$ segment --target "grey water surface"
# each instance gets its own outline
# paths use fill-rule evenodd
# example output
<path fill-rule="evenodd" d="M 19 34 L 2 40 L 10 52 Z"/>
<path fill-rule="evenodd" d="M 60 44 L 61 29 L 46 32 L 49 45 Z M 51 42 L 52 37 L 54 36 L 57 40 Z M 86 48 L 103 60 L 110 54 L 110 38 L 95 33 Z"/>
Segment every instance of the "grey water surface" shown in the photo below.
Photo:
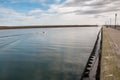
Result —
<path fill-rule="evenodd" d="M 0 80 L 79 80 L 83 71 L 89 56 L 93 48 L 98 32 L 101 29 L 97 27 L 73 27 L 71 28 L 51 28 L 23 29 L 22 29 L 0 30 Z"/>

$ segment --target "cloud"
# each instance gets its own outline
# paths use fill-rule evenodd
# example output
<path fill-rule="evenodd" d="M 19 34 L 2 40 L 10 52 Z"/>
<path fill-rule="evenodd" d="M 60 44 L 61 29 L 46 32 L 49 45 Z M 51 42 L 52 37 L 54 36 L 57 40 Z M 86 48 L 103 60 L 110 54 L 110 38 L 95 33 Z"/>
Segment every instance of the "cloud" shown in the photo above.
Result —
<path fill-rule="evenodd" d="M 62 13 L 69 12 L 80 9 L 79 7 L 73 8 L 75 7 L 62 7 L 62 5 L 58 5 L 55 4 L 51 5 L 50 4 L 50 9 L 47 11 L 53 11 L 58 13 L 58 14 Z"/>
<path fill-rule="evenodd" d="M 16 25 L 17 23 L 22 24 L 26 23 L 23 21 L 29 22 L 29 20 L 31 20 L 35 19 L 34 16 L 29 16 L 23 13 L 19 13 L 13 10 L 14 9 L 6 8 L 0 8 L 0 16 L 2 16 L 2 18 L 0 18 L 0 22 L 1 20 L 0 24 L 9 25 L 14 25 L 12 24 Z"/>
<path fill-rule="evenodd" d="M 43 13 L 44 11 L 40 9 L 36 9 L 29 11 L 28 15 L 32 15 L 39 14 Z"/>
<path fill-rule="evenodd" d="M 38 0 L 41 2 L 45 2 L 47 0 Z"/>
<path fill-rule="evenodd" d="M 71 7 L 82 6 L 99 6 L 103 5 L 101 6 L 105 5 L 117 2 L 120 2 L 119 0 L 67 0 L 65 4 L 64 5 L 64 6 L 69 7 L 73 6 Z"/>
<path fill-rule="evenodd" d="M 73 13 L 73 12 L 77 14 L 77 15 L 86 14 L 99 14 L 108 12 L 119 11 L 120 9 L 120 4 L 119 6 L 120 0 L 69 0 L 71 1 L 67 0 L 65 4 L 64 3 L 63 7 L 73 7 L 74 8 L 79 7 L 79 9 L 74 11 L 68 12 L 66 13 Z M 84 8 L 87 7 L 89 8 Z"/>
<path fill-rule="evenodd" d="M 78 10 L 74 11 L 72 11 L 78 15 L 82 15 L 81 14 L 83 15 L 90 14 L 88 15 L 92 14 L 92 15 L 104 13 L 112 12 L 119 11 L 120 9 L 114 8 L 107 8 L 103 9 L 97 9 L 85 10 L 81 11 L 83 10 Z"/>
<path fill-rule="evenodd" d="M 60 3 L 61 0 L 55 0 L 56 3 Z"/>
<path fill-rule="evenodd" d="M 45 13 L 44 11 L 43 14 L 39 15 L 32 14 L 35 13 L 39 13 L 39 10 L 35 10 L 31 11 L 27 13 L 19 13 L 12 9 L 8 8 L 0 8 L 0 16 L 2 16 L 2 18 L 0 18 L 0 25 L 8 25 L 8 26 L 12 25 L 10 26 L 15 25 L 51 25 L 64 24 L 62 25 L 69 24 L 93 24 L 96 19 L 92 18 L 92 17 L 88 19 L 87 18 L 91 16 L 87 15 L 85 16 L 81 15 L 77 15 L 73 13 L 61 15 L 57 14 L 50 14 L 49 11 Z M 87 23 L 85 23 L 87 22 L 82 19 L 89 20 L 91 20 Z M 31 12 L 31 15 L 28 15 L 28 13 L 29 13 Z"/>
<path fill-rule="evenodd" d="M 112 16 L 114 20 L 114 13 L 119 13 L 120 7 L 119 2 L 120 4 L 120 1 L 118 0 L 104 0 L 106 1 L 100 0 L 67 0 L 63 3 L 61 4 L 57 4 L 61 1 L 59 0 L 55 0 L 56 2 L 56 3 L 48 5 L 50 7 L 46 10 L 44 10 L 39 8 L 35 8 L 26 12 L 18 12 L 12 8 L 8 8 L 0 7 L 0 25 L 43 25 L 52 24 L 50 25 L 57 24 L 103 24 L 106 20 L 103 19 L 108 19 L 109 16 Z M 37 1 L 39 0 L 30 0 L 31 2 Z M 120 20 L 119 17 L 118 15 L 118 20 Z M 22 1 L 26 1 L 28 0 L 24 0 Z M 87 23 L 86 21 L 87 19 Z M 44 0 L 43 1 L 44 3 Z"/>
<path fill-rule="evenodd" d="M 24 3 L 32 3 L 30 4 L 36 3 L 43 4 L 44 5 L 46 1 L 47 0 L 0 0 L 0 5 L 2 5 L 9 4 L 7 5 L 11 4 L 15 5 L 13 4 Z"/>
<path fill-rule="evenodd" d="M 79 6 L 83 4 L 87 1 L 92 1 L 90 0 L 66 0 L 65 4 L 63 5 L 66 7 L 74 7 Z"/>
<path fill-rule="evenodd" d="M 13 0 L 10 2 L 14 3 L 25 2 L 31 2 L 31 3 L 35 2 L 39 2 L 43 3 L 47 0 Z"/>

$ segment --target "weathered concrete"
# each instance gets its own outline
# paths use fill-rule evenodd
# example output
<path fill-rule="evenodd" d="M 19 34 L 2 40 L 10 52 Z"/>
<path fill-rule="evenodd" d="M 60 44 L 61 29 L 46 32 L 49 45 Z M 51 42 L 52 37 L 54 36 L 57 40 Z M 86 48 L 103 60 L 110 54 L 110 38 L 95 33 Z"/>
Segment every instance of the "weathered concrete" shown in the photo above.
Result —
<path fill-rule="evenodd" d="M 109 28 L 106 29 L 106 30 L 111 41 L 110 42 L 111 46 L 112 46 L 114 51 L 115 51 L 117 58 L 118 66 L 120 71 L 120 30 Z"/>
<path fill-rule="evenodd" d="M 118 60 L 117 58 L 119 53 L 120 55 L 119 50 L 120 48 L 117 48 L 117 52 L 116 49 L 114 46 L 114 45 L 119 44 L 120 40 L 120 34 L 119 34 L 120 32 L 115 30 L 115 31 L 112 29 L 106 28 L 104 27 L 102 31 L 103 31 L 102 38 L 102 47 L 101 62 L 101 66 L 100 77 L 101 79 L 99 80 L 120 80 L 120 71 L 118 67 Z"/>

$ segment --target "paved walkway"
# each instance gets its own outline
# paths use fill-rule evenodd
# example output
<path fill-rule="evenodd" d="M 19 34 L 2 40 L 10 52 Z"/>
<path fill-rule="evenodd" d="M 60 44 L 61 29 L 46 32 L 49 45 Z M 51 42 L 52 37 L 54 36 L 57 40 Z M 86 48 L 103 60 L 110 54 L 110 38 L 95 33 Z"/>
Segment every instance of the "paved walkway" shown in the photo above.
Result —
<path fill-rule="evenodd" d="M 120 55 L 120 36 L 119 38 L 120 34 L 120 31 L 109 28 L 105 28 L 105 26 L 102 31 L 103 31 L 102 40 L 102 47 L 101 62 L 101 73 L 100 77 L 101 79 L 99 80 L 120 80 L 120 69 L 118 67 L 120 60 L 119 61 Z"/>
<path fill-rule="evenodd" d="M 109 37 L 109 39 L 112 41 L 110 41 L 113 48 L 117 56 L 117 60 L 119 69 L 120 69 L 120 30 L 118 30 L 110 28 L 106 28 L 107 33 Z"/>

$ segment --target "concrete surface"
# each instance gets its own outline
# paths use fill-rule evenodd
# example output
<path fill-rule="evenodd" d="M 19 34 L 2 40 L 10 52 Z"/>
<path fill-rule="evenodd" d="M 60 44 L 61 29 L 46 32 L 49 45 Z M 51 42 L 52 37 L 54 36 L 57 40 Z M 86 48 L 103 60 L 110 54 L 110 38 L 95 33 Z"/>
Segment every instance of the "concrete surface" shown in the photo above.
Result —
<path fill-rule="evenodd" d="M 105 28 L 105 26 L 102 31 L 103 31 L 102 42 L 102 47 L 101 62 L 101 70 L 100 77 L 101 79 L 99 80 L 120 80 L 120 69 L 118 68 L 119 64 L 118 66 L 119 63 L 118 63 L 120 60 L 119 61 L 120 55 L 120 51 L 119 53 L 120 49 L 120 36 L 119 38 L 120 34 L 120 31 L 109 28 Z"/>

